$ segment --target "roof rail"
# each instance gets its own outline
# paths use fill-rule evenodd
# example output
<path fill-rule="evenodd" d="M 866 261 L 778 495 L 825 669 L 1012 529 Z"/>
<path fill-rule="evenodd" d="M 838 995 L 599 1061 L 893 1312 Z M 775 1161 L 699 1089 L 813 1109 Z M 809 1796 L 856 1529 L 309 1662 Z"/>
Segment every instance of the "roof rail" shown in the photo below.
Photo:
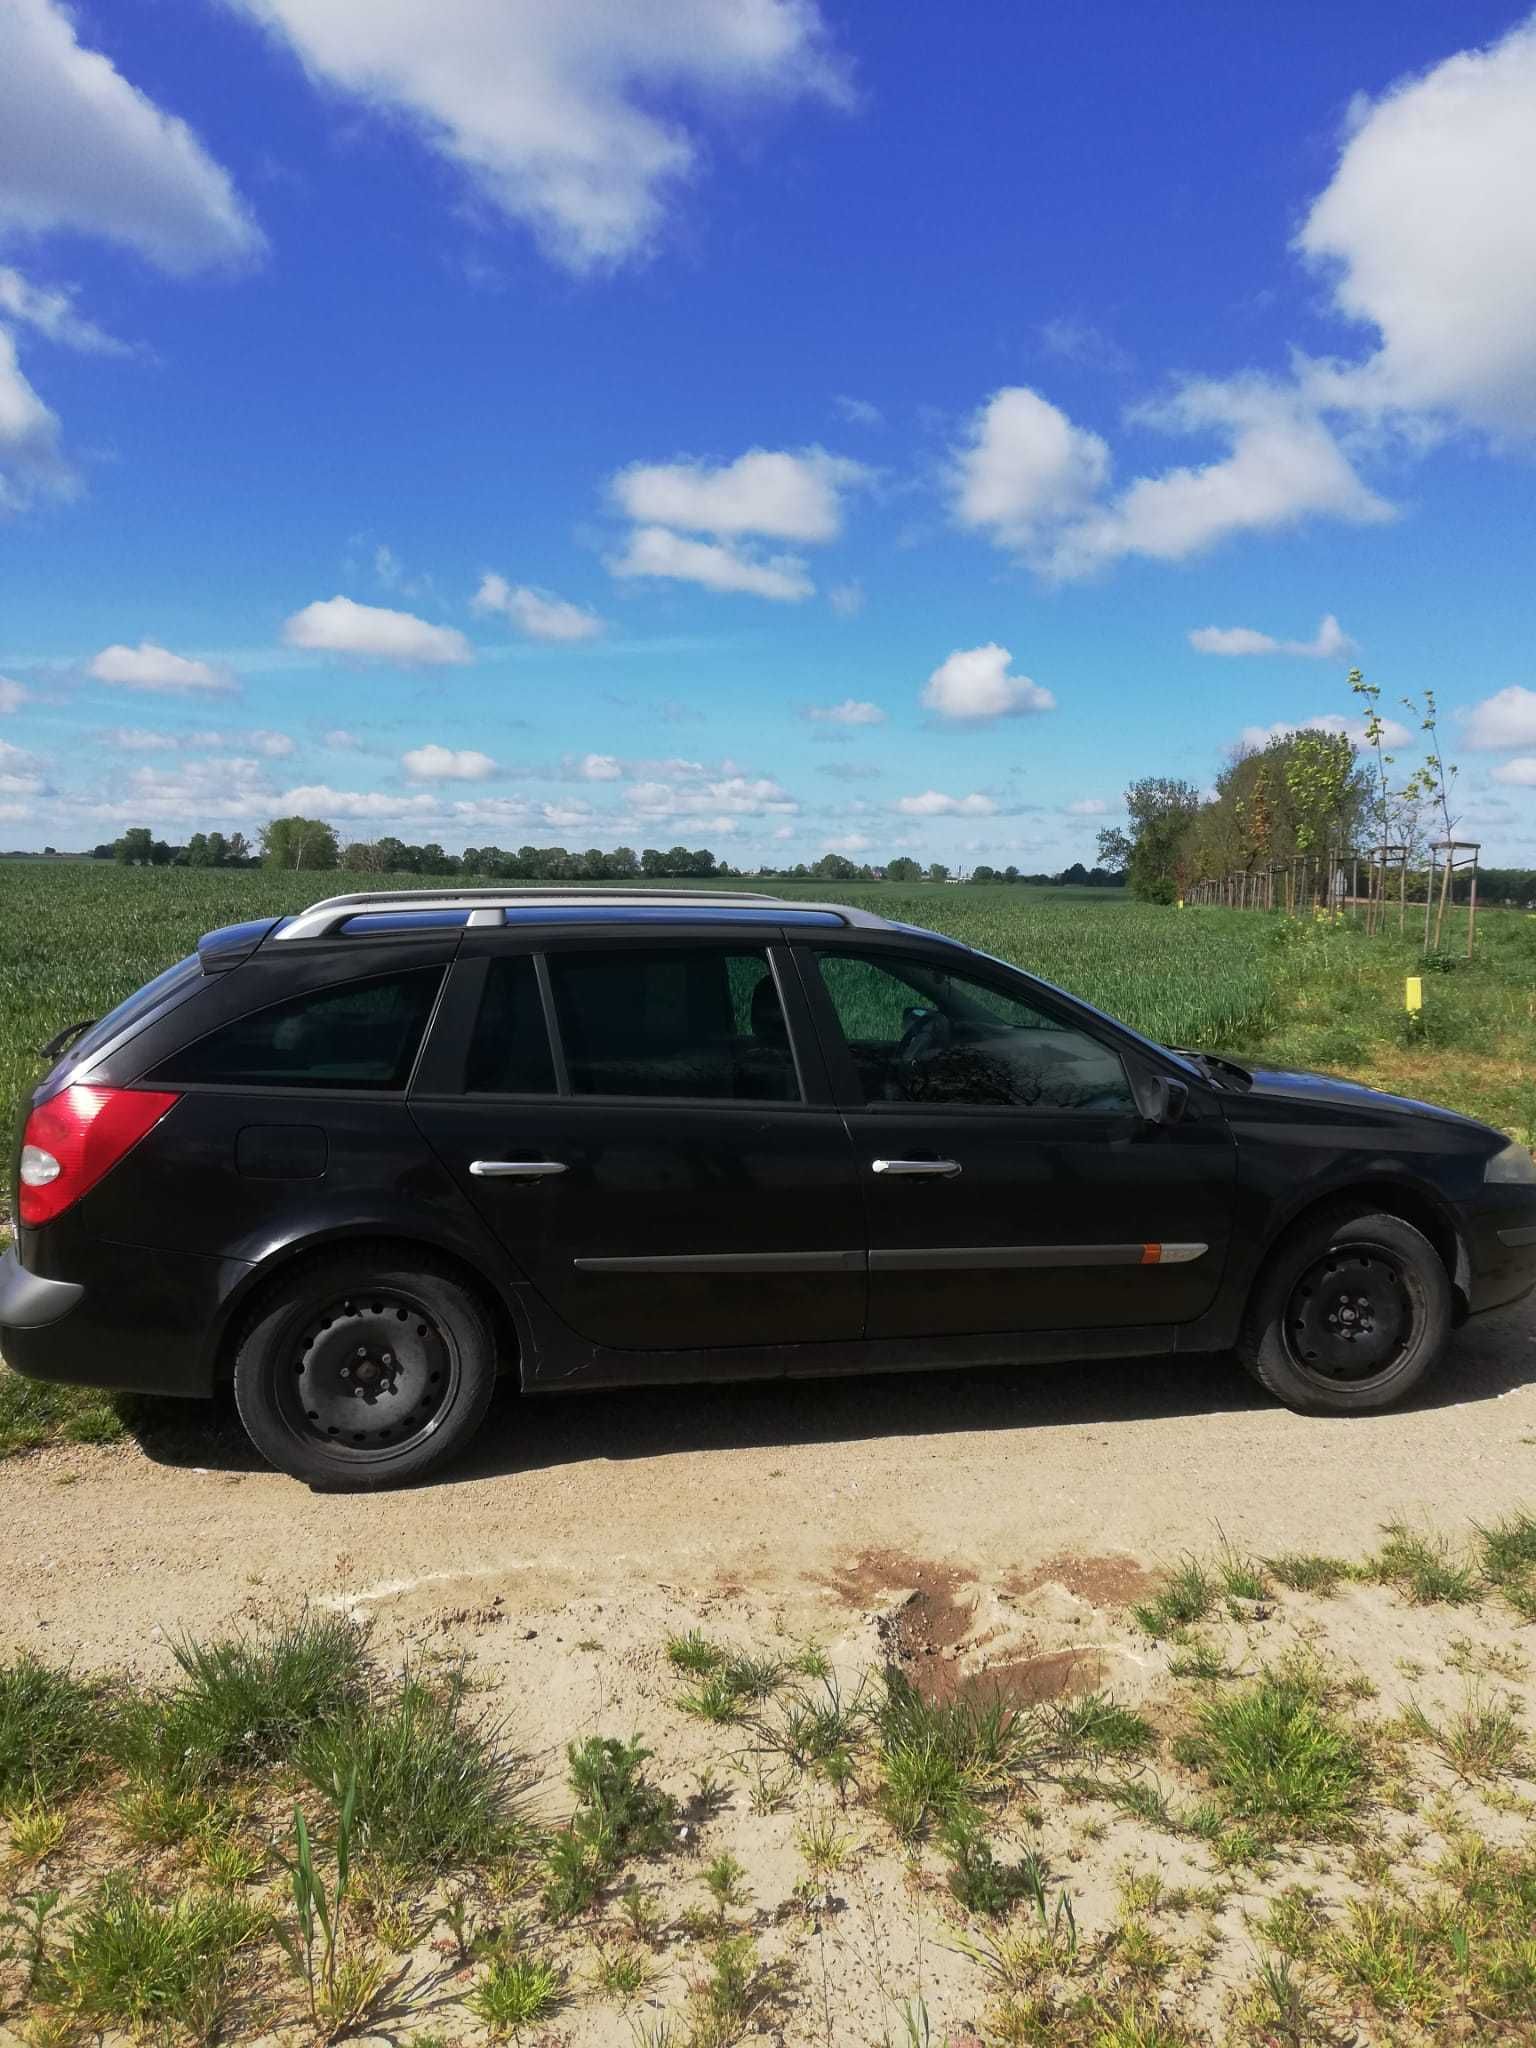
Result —
<path fill-rule="evenodd" d="M 354 916 L 416 910 L 467 910 L 470 925 L 499 926 L 504 922 L 502 913 L 521 904 L 563 903 L 613 907 L 649 903 L 680 906 L 745 905 L 791 908 L 790 901 L 762 892 L 715 889 L 686 889 L 566 884 L 467 888 L 442 888 L 359 892 L 318 900 L 272 934 L 273 943 L 329 936 Z M 800 907 L 835 909 L 851 923 L 864 920 L 845 906 L 816 905 Z"/>

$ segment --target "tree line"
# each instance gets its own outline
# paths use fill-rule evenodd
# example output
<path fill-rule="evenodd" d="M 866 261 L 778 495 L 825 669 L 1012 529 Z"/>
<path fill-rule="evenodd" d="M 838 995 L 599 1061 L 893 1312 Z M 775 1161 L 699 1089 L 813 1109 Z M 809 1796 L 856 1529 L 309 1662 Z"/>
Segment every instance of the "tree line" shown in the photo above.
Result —
<path fill-rule="evenodd" d="M 122 865 L 209 868 L 265 867 L 310 871 L 340 870 L 365 874 L 411 874 L 518 882 L 559 881 L 656 881 L 721 877 L 830 881 L 947 882 L 953 878 L 949 865 L 900 855 L 882 866 L 858 863 L 839 853 L 828 853 L 811 863 L 741 869 L 721 860 L 708 848 L 590 848 L 583 851 L 525 845 L 513 851 L 489 845 L 449 854 L 437 841 L 417 845 L 392 836 L 344 842 L 330 823 L 297 815 L 269 821 L 253 845 L 242 833 L 197 832 L 180 846 L 155 837 L 147 827 L 137 827 L 93 848 L 93 857 Z M 1102 867 L 1087 869 L 1079 862 L 1057 873 L 1023 873 L 1016 867 L 977 866 L 966 879 L 973 882 L 1063 886 L 1119 887 L 1125 875 Z"/>

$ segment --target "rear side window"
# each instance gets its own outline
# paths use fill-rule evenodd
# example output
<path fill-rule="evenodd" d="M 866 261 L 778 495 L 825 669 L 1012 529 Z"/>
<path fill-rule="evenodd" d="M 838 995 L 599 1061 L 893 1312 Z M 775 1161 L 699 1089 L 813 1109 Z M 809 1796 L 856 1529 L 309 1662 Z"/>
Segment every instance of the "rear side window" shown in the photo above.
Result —
<path fill-rule="evenodd" d="M 177 1052 L 148 1078 L 169 1083 L 212 1083 L 258 1087 L 399 1090 L 405 1088 L 444 970 L 434 965 L 317 989 L 236 1019 Z"/>
<path fill-rule="evenodd" d="M 555 1078 L 544 1013 L 532 955 L 493 957 L 488 966 L 466 1068 L 465 1087 L 470 1093 L 549 1094 L 555 1091 Z"/>
<path fill-rule="evenodd" d="M 766 952 L 760 949 L 699 947 L 686 949 L 635 949 L 553 954 L 548 958 L 558 1022 L 571 1088 L 574 1094 L 786 1101 L 801 1099 L 782 1007 Z"/>

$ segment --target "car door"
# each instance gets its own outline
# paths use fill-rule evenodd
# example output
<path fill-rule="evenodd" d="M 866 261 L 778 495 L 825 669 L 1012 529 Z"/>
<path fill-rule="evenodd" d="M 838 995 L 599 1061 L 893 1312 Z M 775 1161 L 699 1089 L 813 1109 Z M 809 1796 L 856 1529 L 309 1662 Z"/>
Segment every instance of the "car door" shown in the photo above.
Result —
<path fill-rule="evenodd" d="M 536 952 L 515 932 L 467 933 L 428 1068 L 411 1097 L 413 1114 L 460 1185 L 553 1312 L 589 1343 L 622 1349 L 709 1349 L 853 1339 L 862 1333 L 866 1290 L 863 1223 L 848 1135 L 831 1097 L 797 981 L 783 948 L 757 928 L 740 937 L 659 938 L 651 934 L 547 934 Z"/>
<path fill-rule="evenodd" d="M 1161 1325 L 1191 1320 L 1212 1304 L 1226 1249 L 1235 1148 L 1214 1096 L 1191 1075 L 1183 1118 L 1154 1123 L 1145 1112 L 1152 1075 L 1130 1039 L 1006 968 L 990 971 L 956 947 L 869 941 L 796 948 L 853 1144 L 870 1229 L 870 1338 Z"/>

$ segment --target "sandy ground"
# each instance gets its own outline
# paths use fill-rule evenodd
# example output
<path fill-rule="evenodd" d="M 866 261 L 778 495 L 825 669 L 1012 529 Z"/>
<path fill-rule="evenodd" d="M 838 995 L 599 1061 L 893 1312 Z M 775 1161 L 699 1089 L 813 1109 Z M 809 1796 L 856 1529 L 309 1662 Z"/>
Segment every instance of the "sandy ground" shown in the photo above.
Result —
<path fill-rule="evenodd" d="M 63 1451 L 0 1465 L 0 1641 L 98 1662 L 162 1663 L 149 1632 L 209 1631 L 238 1614 L 252 1598 L 336 1600 L 385 1616 L 503 1603 L 514 1611 L 662 1589 L 680 1602 L 738 1594 L 745 1608 L 779 1610 L 802 1633 L 847 1607 L 834 1582 L 868 1552 L 899 1552 L 996 1588 L 1056 1555 L 1128 1554 L 1151 1566 L 1226 1539 L 1248 1549 L 1365 1552 L 1394 1515 L 1460 1529 L 1536 1499 L 1536 1312 L 1526 1307 L 1470 1325 L 1416 1404 L 1375 1417 L 1333 1421 L 1299 1417 L 1269 1402 L 1224 1360 L 1151 1361 L 713 1389 L 501 1400 L 476 1458 L 422 1489 L 368 1496 L 317 1495 L 259 1465 L 234 1428 L 196 1407 L 168 1404 L 140 1442 L 112 1451 Z"/>
<path fill-rule="evenodd" d="M 1520 1311 L 1470 1327 L 1416 1405 L 1376 1418 L 1331 1423 L 1288 1414 L 1222 1361 L 1144 1361 L 1023 1371 L 499 1402 L 476 1459 L 437 1484 L 393 1495 L 319 1496 L 257 1465 L 230 1419 L 167 1405 L 128 1446 L 51 1452 L 0 1466 L 0 1649 L 163 1678 L 176 1636 L 223 1632 L 307 1601 L 368 1620 L 380 1656 L 465 1655 L 489 1710 L 504 1720 L 542 1812 L 564 1811 L 564 1744 L 589 1734 L 642 1735 L 687 1818 L 676 1856 L 646 1877 L 674 1928 L 704 1905 L 703 1863 L 726 1850 L 746 1867 L 751 1898 L 736 1916 L 794 1987 L 745 2039 L 800 2044 L 900 2044 L 919 1998 L 936 2048 L 986 2025 L 988 1976 L 956 1946 L 966 1932 L 934 1850 L 910 1864 L 873 1811 L 808 1778 L 763 1798 L 763 1757 L 740 1731 L 707 1727 L 681 1711 L 665 1640 L 692 1627 L 734 1648 L 784 1656 L 815 1642 L 849 1692 L 893 1657 L 933 1690 L 985 1673 L 1025 1701 L 1102 1685 L 1163 1723 L 1176 1693 L 1166 1648 L 1139 1631 L 1127 1609 L 1184 1552 L 1318 1550 L 1362 1557 L 1395 1517 L 1465 1537 L 1473 1524 L 1536 1503 L 1536 1313 Z M 1205 1845 L 1149 1829 L 1109 1807 L 1053 1798 L 996 1816 L 1000 1852 L 1037 1848 L 1072 1895 L 1085 1941 L 1113 1943 L 1131 1870 L 1205 1899 L 1157 1923 L 1179 1960 L 1155 1997 L 1207 2040 L 1225 2039 L 1255 1958 L 1249 1918 L 1280 1885 L 1304 1881 L 1343 1898 L 1352 1882 L 1332 1851 L 1309 1852 L 1259 1879 L 1222 1871 Z M 1416 1701 L 1440 1716 L 1507 1671 L 1520 1712 L 1536 1707 L 1525 1661 L 1531 1636 L 1505 1609 L 1414 1610 L 1389 1588 L 1360 1585 L 1327 1602 L 1290 1594 L 1219 1624 L 1236 1672 L 1307 1645 L 1360 1684 L 1377 1717 Z M 686 1933 L 668 1936 L 637 2007 L 626 2013 L 583 1988 L 612 1923 L 560 1937 L 573 1997 L 539 2042 L 622 2048 L 685 2008 L 704 1948 Z M 1402 1881 L 1421 1882 L 1457 1825 L 1512 1844 L 1526 1825 L 1422 1766 L 1414 1803 L 1445 1806 L 1433 1829 L 1404 1827 Z M 412 2020 L 458 2042 L 483 2038 L 455 2001 L 466 1987 L 425 1950 L 413 1962 L 425 1995 Z M 810 1883 L 804 1841 L 817 1817 L 848 1836 L 839 1871 Z"/>

